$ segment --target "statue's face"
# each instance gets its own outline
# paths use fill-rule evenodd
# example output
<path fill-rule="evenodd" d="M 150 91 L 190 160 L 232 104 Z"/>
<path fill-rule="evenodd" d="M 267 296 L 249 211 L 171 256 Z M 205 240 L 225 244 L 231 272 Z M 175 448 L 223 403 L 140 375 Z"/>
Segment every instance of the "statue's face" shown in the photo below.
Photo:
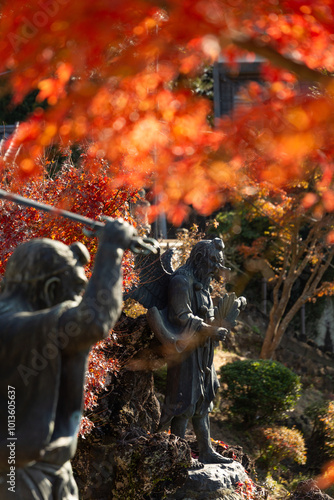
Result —
<path fill-rule="evenodd" d="M 202 256 L 200 263 L 196 268 L 196 274 L 199 280 L 203 283 L 210 281 L 213 279 L 219 279 L 222 273 L 224 264 L 224 256 L 223 252 L 216 249 L 211 249 L 209 253 L 205 256 Z"/>
<path fill-rule="evenodd" d="M 62 293 L 63 297 L 58 301 L 61 302 L 67 300 L 73 300 L 79 302 L 81 299 L 86 287 L 88 281 L 83 267 L 79 264 L 70 267 L 61 275 L 61 279 Z"/>
<path fill-rule="evenodd" d="M 219 279 L 222 273 L 222 272 L 224 265 L 224 255 L 222 251 L 216 250 L 212 250 L 214 251 L 211 251 L 208 257 L 208 275 L 213 279 Z"/>
<path fill-rule="evenodd" d="M 213 278 L 218 280 L 221 276 L 224 268 L 224 255 L 222 251 L 216 250 L 209 255 L 209 268 L 210 276 Z"/>
<path fill-rule="evenodd" d="M 74 301 L 78 304 L 80 302 L 88 281 L 82 265 L 79 264 L 75 265 L 70 265 L 62 272 L 47 280 L 43 288 L 44 292 L 44 296 L 42 304 L 39 304 L 39 307 L 51 307 L 59 304 L 65 301 Z"/>

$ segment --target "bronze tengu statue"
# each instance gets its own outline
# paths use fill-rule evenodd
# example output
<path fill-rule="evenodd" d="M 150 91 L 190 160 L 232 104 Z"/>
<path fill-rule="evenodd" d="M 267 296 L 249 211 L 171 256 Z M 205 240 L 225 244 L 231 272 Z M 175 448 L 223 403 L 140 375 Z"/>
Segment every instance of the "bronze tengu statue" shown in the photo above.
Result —
<path fill-rule="evenodd" d="M 152 330 L 161 343 L 165 352 L 168 367 L 167 374 L 167 384 L 160 424 L 160 430 L 170 428 L 173 434 L 184 438 L 189 418 L 191 419 L 198 443 L 199 459 L 202 463 L 225 463 L 232 460 L 223 457 L 212 449 L 210 437 L 209 415 L 219 384 L 213 363 L 214 347 L 219 340 L 224 341 L 229 330 L 235 323 L 241 307 L 247 305 L 244 297 L 236 298 L 235 294 L 226 295 L 219 300 L 218 306 L 214 308 L 210 292 L 210 284 L 213 279 L 217 279 L 226 268 L 224 265 L 223 242 L 220 238 L 198 242 L 193 248 L 186 264 L 175 271 L 171 267 L 170 251 L 165 252 L 161 257 L 137 257 L 137 265 L 140 271 L 140 286 L 128 294 L 148 309 L 147 318 Z"/>
<path fill-rule="evenodd" d="M 69 246 L 50 239 L 31 240 L 17 247 L 8 262 L 4 278 L 3 290 L 0 296 L 0 364 L 1 378 L 0 401 L 0 496 L 2 500 L 17 498 L 21 500 L 73 500 L 78 498 L 77 487 L 73 478 L 70 460 L 75 453 L 83 403 L 83 390 L 87 358 L 91 345 L 106 337 L 120 315 L 122 304 L 122 275 L 121 264 L 124 250 L 138 243 L 134 228 L 121 220 L 108 220 L 98 231 L 99 245 L 91 278 L 88 282 L 83 267 L 89 260 L 89 253 L 85 246 L 79 243 Z"/>

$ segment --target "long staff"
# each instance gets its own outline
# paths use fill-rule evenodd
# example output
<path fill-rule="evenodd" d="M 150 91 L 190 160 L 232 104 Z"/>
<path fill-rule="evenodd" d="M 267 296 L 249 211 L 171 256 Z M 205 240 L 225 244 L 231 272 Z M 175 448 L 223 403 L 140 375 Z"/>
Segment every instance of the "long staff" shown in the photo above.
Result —
<path fill-rule="evenodd" d="M 34 208 L 38 210 L 50 213 L 55 216 L 63 217 L 82 224 L 89 227 L 90 231 L 84 230 L 85 234 L 91 236 L 97 235 L 99 230 L 104 227 L 104 223 L 87 217 L 46 204 L 12 193 L 0 189 L 0 198 L 21 205 Z M 133 237 L 129 249 L 134 253 L 147 254 L 152 253 L 156 254 L 159 246 L 158 242 L 152 238 Z"/>

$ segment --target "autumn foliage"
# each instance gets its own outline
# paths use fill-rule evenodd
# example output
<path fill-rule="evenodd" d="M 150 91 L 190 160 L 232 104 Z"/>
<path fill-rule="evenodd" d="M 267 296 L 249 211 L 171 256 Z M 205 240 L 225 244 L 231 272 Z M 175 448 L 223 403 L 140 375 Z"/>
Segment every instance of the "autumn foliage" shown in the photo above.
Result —
<path fill-rule="evenodd" d="M 124 189 L 114 190 L 111 186 L 108 176 L 104 173 L 106 166 L 101 163 L 99 173 L 87 172 L 81 168 L 76 168 L 70 164 L 65 165 L 56 175 L 50 175 L 45 171 L 20 187 L 20 194 L 28 198 L 80 214 L 92 219 L 101 220 L 101 216 L 122 217 L 134 224 L 129 212 L 129 202 L 136 199 L 136 193 Z M 97 238 L 89 238 L 84 235 L 82 225 L 66 219 L 53 216 L 29 207 L 24 207 L 11 202 L 1 201 L 1 243 L 0 274 L 4 273 L 6 262 L 9 256 L 17 245 L 33 237 L 41 238 L 46 237 L 62 241 L 66 244 L 70 244 L 77 240 L 83 241 L 93 256 L 97 247 Z M 14 190 L 18 188 L 16 181 L 17 167 L 13 166 L 10 170 L 5 171 L 0 180 L 2 189 Z M 129 284 L 132 273 L 132 261 L 128 258 L 124 260 L 125 283 Z"/>
<path fill-rule="evenodd" d="M 271 466 L 279 463 L 285 459 L 290 459 L 300 464 L 306 464 L 306 449 L 304 439 L 302 433 L 298 430 L 294 428 L 290 428 L 283 426 L 277 426 L 279 427 L 265 428 L 263 431 L 265 437 L 267 441 L 266 446 L 266 459 Z"/>
<path fill-rule="evenodd" d="M 9 0 L 2 3 L 0 25 L 0 70 L 4 84 L 12 91 L 16 103 L 34 88 L 39 90 L 38 101 L 48 107 L 37 106 L 28 123 L 22 123 L 15 137 L 16 148 L 22 145 L 19 154 L 20 175 L 24 178 L 38 172 L 38 158 L 49 143 L 58 142 L 64 145 L 79 141 L 88 141 L 88 163 L 104 157 L 110 161 L 110 174 L 115 188 L 125 185 L 152 186 L 160 197 L 161 206 L 175 222 L 182 222 L 190 203 L 199 211 L 207 213 L 222 204 L 234 190 L 248 190 L 250 178 L 269 180 L 282 186 L 292 179 L 303 177 L 310 162 L 319 164 L 323 172 L 323 187 L 312 200 L 322 200 L 326 210 L 333 205 L 332 176 L 333 81 L 330 75 L 334 68 L 334 51 L 332 39 L 334 20 L 332 2 L 304 1 L 251 2 L 247 0 L 180 0 L 155 1 L 131 0 L 124 2 L 106 0 L 73 2 L 66 0 L 33 0 L 29 3 Z M 193 96 L 184 80 L 221 55 L 235 69 L 240 56 L 252 59 L 255 54 L 267 59 L 262 71 L 263 85 L 252 84 L 247 91 L 248 104 L 240 108 L 233 119 L 224 119 L 214 131 L 207 123 L 208 102 Z M 309 81 L 318 88 L 301 90 L 297 79 Z M 249 169 L 249 158 L 254 168 Z"/>

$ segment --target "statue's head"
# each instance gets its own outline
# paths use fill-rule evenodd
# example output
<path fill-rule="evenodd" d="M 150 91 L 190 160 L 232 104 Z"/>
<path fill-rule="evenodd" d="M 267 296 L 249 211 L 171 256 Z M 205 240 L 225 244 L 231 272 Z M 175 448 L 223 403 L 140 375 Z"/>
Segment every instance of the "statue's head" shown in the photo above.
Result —
<path fill-rule="evenodd" d="M 33 239 L 18 246 L 8 260 L 4 277 L 4 292 L 23 294 L 35 309 L 50 307 L 66 300 L 77 300 L 82 293 L 87 283 L 84 267 L 90 260 L 89 252 L 84 245 L 78 242 L 68 246 L 61 242 L 50 239 Z"/>
<path fill-rule="evenodd" d="M 196 277 L 199 281 L 203 282 L 209 281 L 214 278 L 218 279 L 224 270 L 229 270 L 224 265 L 224 253 L 223 255 L 224 244 L 222 238 L 215 238 L 212 240 L 203 240 L 199 242 L 193 247 L 187 262 L 187 265 L 191 266 Z"/>

